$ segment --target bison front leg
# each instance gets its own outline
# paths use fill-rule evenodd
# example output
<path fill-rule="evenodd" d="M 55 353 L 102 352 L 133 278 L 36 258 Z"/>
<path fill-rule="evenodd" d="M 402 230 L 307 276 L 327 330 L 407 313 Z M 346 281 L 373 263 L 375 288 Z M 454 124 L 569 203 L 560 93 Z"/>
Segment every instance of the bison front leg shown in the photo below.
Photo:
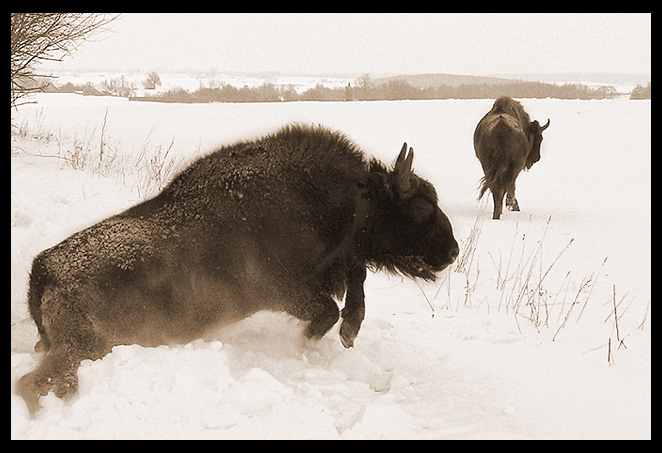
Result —
<path fill-rule="evenodd" d="M 303 334 L 308 338 L 319 340 L 324 336 L 338 320 L 340 313 L 336 301 L 329 295 L 320 290 L 312 292 L 305 291 L 292 297 L 292 303 L 284 309 L 289 314 L 303 321 L 310 321 Z"/>
<path fill-rule="evenodd" d="M 366 271 L 365 267 L 361 266 L 353 269 L 348 277 L 345 301 L 345 306 L 341 312 L 342 320 L 339 334 L 341 342 L 345 348 L 353 347 L 355 339 L 360 329 L 365 313 L 365 303 L 364 284 L 366 277 Z"/>
<path fill-rule="evenodd" d="M 321 339 L 331 328 L 338 320 L 339 316 L 339 309 L 334 299 L 330 296 L 320 295 L 314 303 L 313 310 L 309 311 L 310 322 L 305 331 L 306 337 L 317 340 Z"/>

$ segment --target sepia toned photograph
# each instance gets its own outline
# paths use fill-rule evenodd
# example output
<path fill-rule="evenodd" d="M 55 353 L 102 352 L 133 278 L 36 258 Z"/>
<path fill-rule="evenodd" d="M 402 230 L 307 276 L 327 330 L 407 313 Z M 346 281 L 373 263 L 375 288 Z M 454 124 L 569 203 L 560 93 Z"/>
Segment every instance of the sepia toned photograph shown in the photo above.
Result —
<path fill-rule="evenodd" d="M 651 13 L 11 13 L 11 440 L 56 440 L 651 440 L 651 282 Z"/>

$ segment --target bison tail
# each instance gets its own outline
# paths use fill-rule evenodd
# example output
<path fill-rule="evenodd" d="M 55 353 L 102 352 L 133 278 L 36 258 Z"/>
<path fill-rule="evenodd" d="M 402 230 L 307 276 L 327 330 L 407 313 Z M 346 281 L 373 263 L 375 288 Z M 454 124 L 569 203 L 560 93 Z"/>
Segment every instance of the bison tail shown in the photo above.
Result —
<path fill-rule="evenodd" d="M 484 177 L 480 178 L 480 182 L 478 200 L 482 199 L 489 188 L 493 193 L 495 188 L 504 188 L 509 177 L 510 171 L 509 167 L 504 165 L 486 172 Z"/>
<path fill-rule="evenodd" d="M 41 255 L 34 260 L 30 277 L 28 295 L 28 306 L 29 312 L 37 327 L 40 338 L 40 340 L 35 346 L 35 351 L 42 351 L 50 349 L 49 342 L 42 321 L 42 297 L 47 284 L 47 271 L 41 260 Z"/>
<path fill-rule="evenodd" d="M 485 176 L 480 179 L 479 186 L 479 194 L 477 198 L 479 200 L 481 200 L 483 196 L 484 196 L 488 189 L 487 179 Z"/>

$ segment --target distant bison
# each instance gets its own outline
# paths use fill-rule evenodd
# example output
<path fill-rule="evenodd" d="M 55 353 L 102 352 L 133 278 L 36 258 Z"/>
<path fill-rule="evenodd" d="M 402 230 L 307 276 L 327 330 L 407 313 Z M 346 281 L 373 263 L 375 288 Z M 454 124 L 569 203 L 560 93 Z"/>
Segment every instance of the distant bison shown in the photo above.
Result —
<path fill-rule="evenodd" d="M 352 347 L 364 317 L 364 283 L 367 268 L 384 269 L 410 277 L 435 280 L 435 274 L 451 264 L 459 253 L 449 220 L 438 206 L 434 186 L 412 173 L 413 150 L 404 144 L 392 170 L 375 159 L 370 159 L 344 135 L 323 128 L 294 125 L 262 138 L 226 146 L 192 163 L 155 197 L 81 231 L 34 258 L 28 293 L 29 312 L 36 323 L 40 339 L 35 349 L 47 352 L 38 369 L 22 377 L 17 387 L 32 412 L 38 408 L 38 397 L 52 391 L 60 398 L 77 392 L 77 369 L 82 359 L 97 359 L 108 353 L 115 344 L 139 344 L 147 346 L 190 341 L 222 324 L 240 320 L 260 310 L 284 311 L 308 323 L 304 330 L 307 338 L 320 339 L 341 317 L 340 338 L 344 347 Z M 342 314 L 336 302 L 346 296 Z"/>
<path fill-rule="evenodd" d="M 479 199 L 483 197 L 488 188 L 492 192 L 494 204 L 493 219 L 499 219 L 502 212 L 504 195 L 506 195 L 506 204 L 509 210 L 519 211 L 519 206 L 515 196 L 515 181 L 520 172 L 524 169 L 529 170 L 540 158 L 540 148 L 543 137 L 542 132 L 549 127 L 550 119 L 542 128 L 536 120 L 531 122 L 529 116 L 524 110 L 520 103 L 508 97 L 500 97 L 494 103 L 493 107 L 480 121 L 475 130 L 473 139 L 475 151 L 484 171 L 484 176 L 481 181 Z"/>

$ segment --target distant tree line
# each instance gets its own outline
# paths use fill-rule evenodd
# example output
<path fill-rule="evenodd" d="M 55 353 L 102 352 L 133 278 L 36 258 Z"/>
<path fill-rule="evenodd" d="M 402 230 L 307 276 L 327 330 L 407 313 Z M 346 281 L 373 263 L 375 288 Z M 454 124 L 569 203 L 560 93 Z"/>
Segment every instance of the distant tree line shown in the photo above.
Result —
<path fill-rule="evenodd" d="M 129 97 L 133 91 L 137 89 L 138 85 L 123 74 L 115 78 L 106 79 L 96 85 L 97 89 L 104 94 L 123 97 Z M 61 85 L 42 81 L 43 88 L 42 91 L 49 93 L 71 93 L 82 92 L 88 87 L 92 85 L 91 82 L 77 83 L 67 82 Z M 152 90 L 161 85 L 162 82 L 158 73 L 151 71 L 141 83 L 145 89 Z"/>
<path fill-rule="evenodd" d="M 360 79 L 353 86 L 350 82 L 346 87 L 330 88 L 320 84 L 302 92 L 296 91 L 293 86 L 278 86 L 271 84 L 265 84 L 255 87 L 245 86 L 241 88 L 226 84 L 216 87 L 202 87 L 194 91 L 177 88 L 144 100 L 167 102 L 197 103 L 220 102 L 267 102 L 290 101 L 356 101 L 401 100 L 464 99 L 478 99 L 495 98 L 506 95 L 516 98 L 598 99 L 611 99 L 617 94 L 613 86 L 591 87 L 573 83 L 558 85 L 539 82 L 515 82 L 503 84 L 476 84 L 455 86 L 443 85 L 425 88 L 417 88 L 404 81 L 397 80 L 382 84 L 362 83 Z"/>
<path fill-rule="evenodd" d="M 645 86 L 637 85 L 633 90 L 631 94 L 630 99 L 638 100 L 643 99 L 651 99 L 651 81 Z"/>
<path fill-rule="evenodd" d="M 608 86 L 591 87 L 576 83 L 569 83 L 561 85 L 539 82 L 514 81 L 510 83 L 492 84 L 468 84 L 456 86 L 446 85 L 423 88 L 415 87 L 403 80 L 391 80 L 386 83 L 376 84 L 367 76 L 363 76 L 343 87 L 331 88 L 320 84 L 300 92 L 292 85 L 276 85 L 268 83 L 253 87 L 246 86 L 241 87 L 215 82 L 210 86 L 206 87 L 202 85 L 197 90 L 189 91 L 182 88 L 175 88 L 143 97 L 130 97 L 132 92 L 138 87 L 122 75 L 114 79 L 104 80 L 98 87 L 105 94 L 128 97 L 133 100 L 153 101 L 175 103 L 248 102 L 317 101 L 361 101 L 394 100 L 467 99 L 492 99 L 502 96 L 517 98 L 597 99 L 611 99 L 618 95 L 614 87 Z M 73 84 L 69 82 L 61 86 L 51 85 L 45 88 L 45 92 L 66 93 L 82 92 L 89 83 L 81 84 Z M 630 99 L 651 99 L 650 82 L 646 87 L 638 86 L 631 93 Z M 161 84 L 158 73 L 150 72 L 142 83 L 145 88 L 152 89 Z"/>

